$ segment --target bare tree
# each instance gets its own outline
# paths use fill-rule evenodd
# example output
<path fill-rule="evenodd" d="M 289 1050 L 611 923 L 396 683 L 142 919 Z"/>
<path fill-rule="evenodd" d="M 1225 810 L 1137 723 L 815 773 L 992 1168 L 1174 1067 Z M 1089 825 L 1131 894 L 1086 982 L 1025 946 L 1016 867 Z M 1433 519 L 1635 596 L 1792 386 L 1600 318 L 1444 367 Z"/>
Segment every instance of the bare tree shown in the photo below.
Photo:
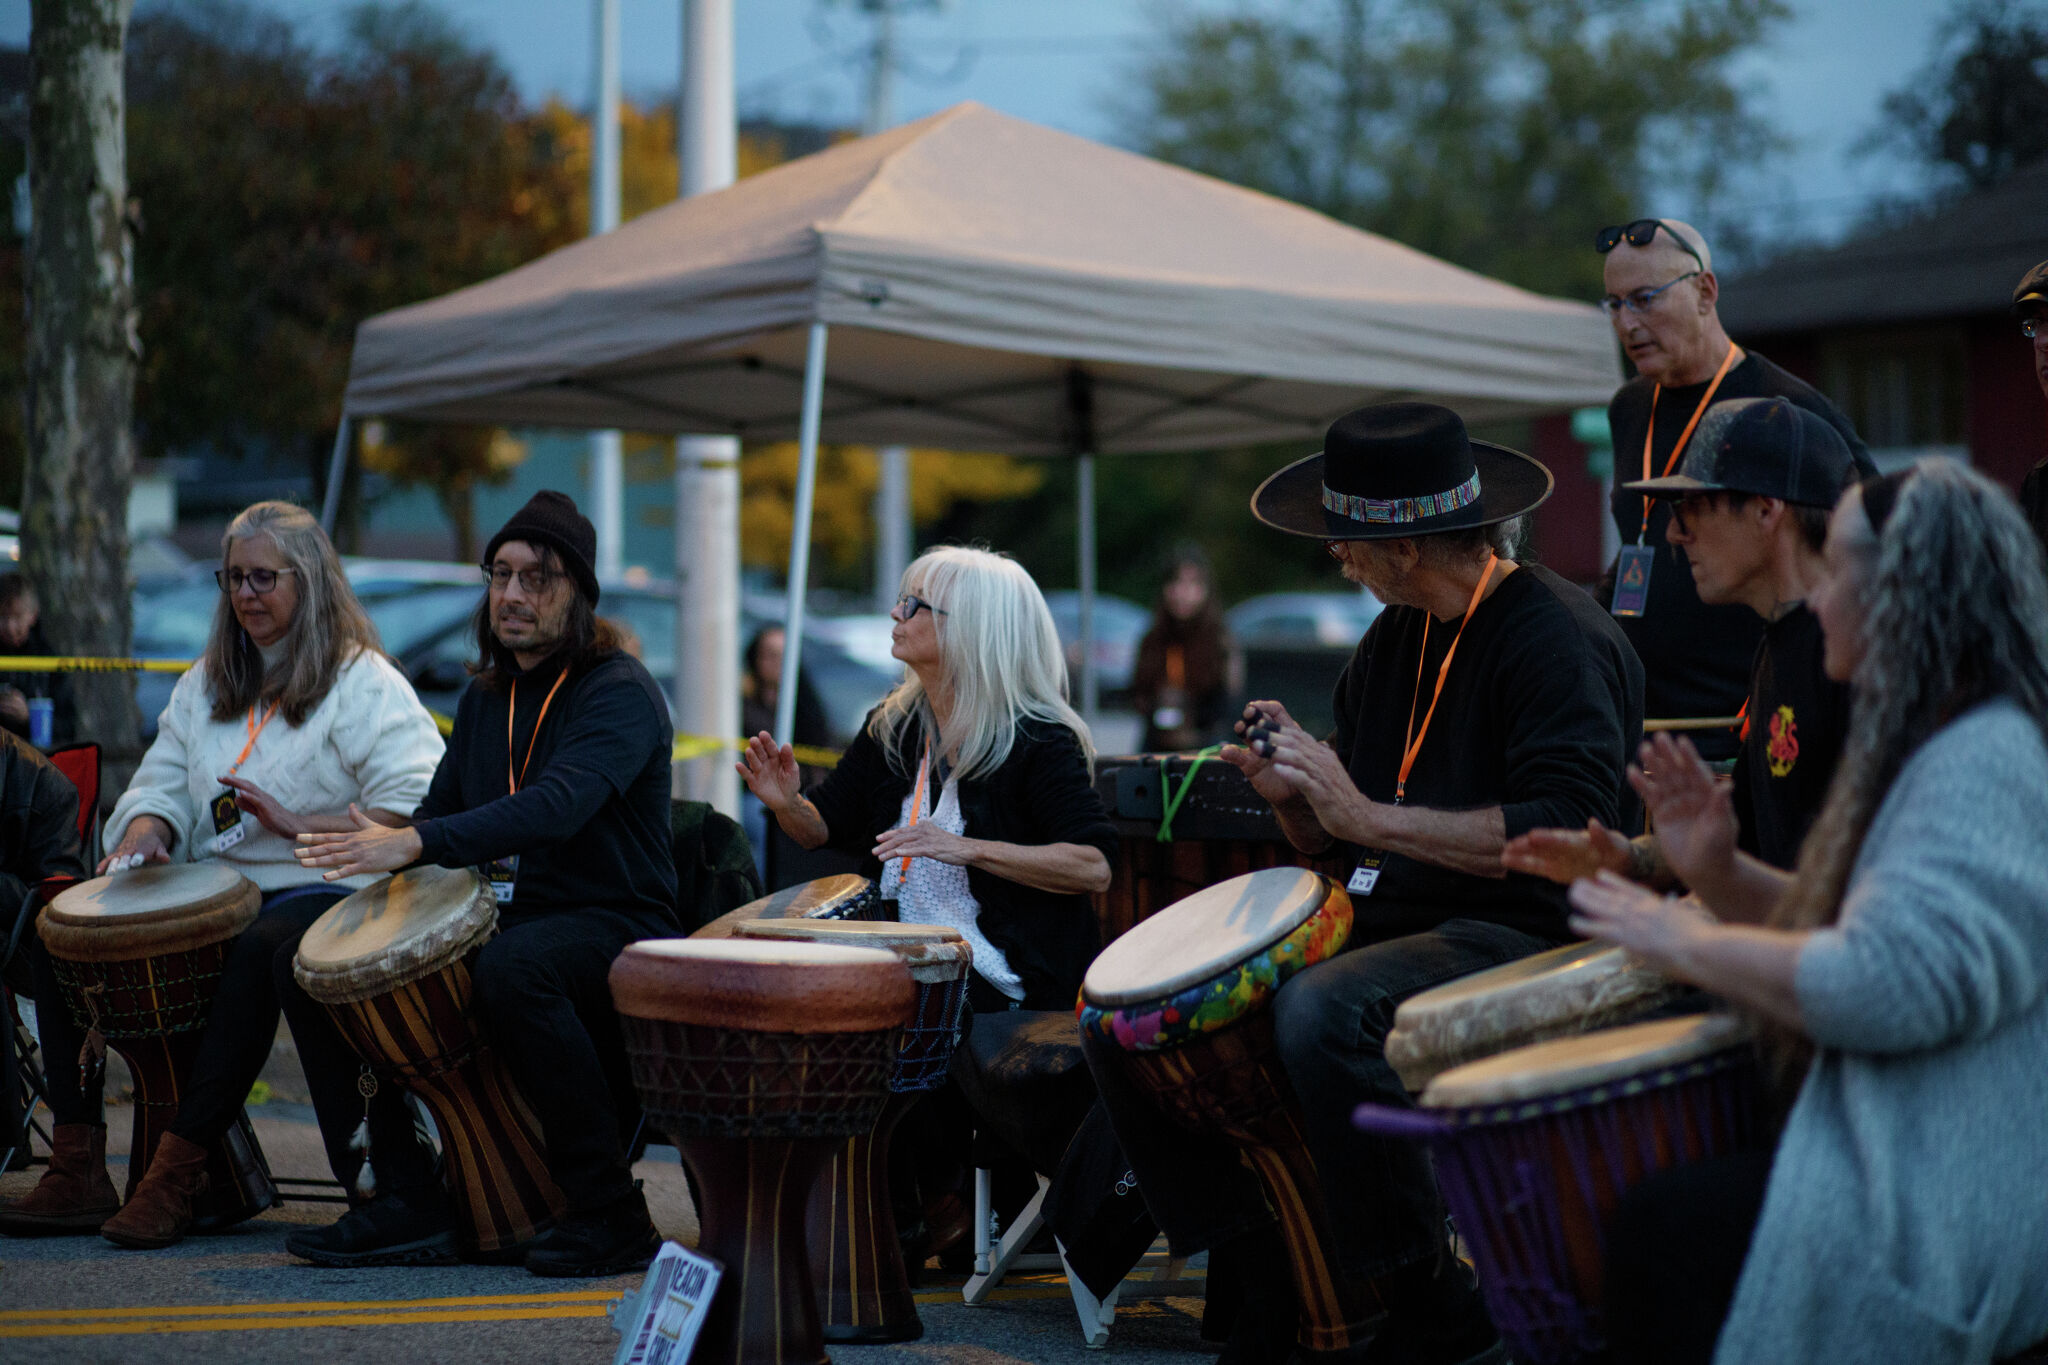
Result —
<path fill-rule="evenodd" d="M 27 460 L 21 537 L 24 571 L 37 590 L 49 639 L 64 654 L 123 657 L 130 647 L 131 617 L 126 512 L 135 458 L 131 423 L 137 352 L 125 152 L 124 40 L 133 0 L 32 0 L 29 168 L 32 218 L 27 267 Z M 117 766 L 132 758 L 139 744 L 139 718 L 130 674 L 87 674 L 74 691 L 79 734 L 99 741 Z"/>

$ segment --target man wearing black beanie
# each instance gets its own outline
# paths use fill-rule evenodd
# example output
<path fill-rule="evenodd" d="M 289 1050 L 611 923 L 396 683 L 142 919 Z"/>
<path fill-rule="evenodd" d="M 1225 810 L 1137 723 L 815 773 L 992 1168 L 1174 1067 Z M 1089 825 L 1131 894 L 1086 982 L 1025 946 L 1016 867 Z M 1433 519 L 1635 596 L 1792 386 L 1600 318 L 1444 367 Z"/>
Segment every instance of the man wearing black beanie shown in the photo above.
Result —
<path fill-rule="evenodd" d="M 445 756 L 410 827 L 392 830 L 359 817 L 354 832 L 301 836 L 300 860 L 333 878 L 425 863 L 485 870 L 500 901 L 500 929 L 474 964 L 475 1000 L 489 1041 L 504 1059 L 542 1124 L 551 1174 L 568 1201 L 566 1215 L 527 1247 L 526 1268 L 547 1276 L 594 1276 L 643 1269 L 661 1245 L 626 1158 L 638 1108 L 606 976 L 612 961 L 628 942 L 682 933 L 674 908 L 676 881 L 668 834 L 672 728 L 666 703 L 653 678 L 596 616 L 595 533 L 567 495 L 543 490 L 509 520 L 488 544 L 474 683 L 462 696 Z M 410 1209 L 389 1195 L 353 1211 L 330 1228 L 293 1234 L 287 1249 L 317 1263 L 344 1266 L 387 1263 L 431 1239 L 439 1210 Z"/>

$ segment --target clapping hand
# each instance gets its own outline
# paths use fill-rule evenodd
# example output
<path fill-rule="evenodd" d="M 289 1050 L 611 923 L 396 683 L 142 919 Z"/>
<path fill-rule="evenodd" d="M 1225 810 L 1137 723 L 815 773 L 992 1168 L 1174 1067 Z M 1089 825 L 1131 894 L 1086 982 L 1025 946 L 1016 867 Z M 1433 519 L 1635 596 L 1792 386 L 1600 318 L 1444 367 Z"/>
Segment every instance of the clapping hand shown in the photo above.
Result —
<path fill-rule="evenodd" d="M 1645 739 L 1640 751 L 1641 763 L 1628 768 L 1628 779 L 1646 803 L 1664 858 L 1675 874 L 1695 891 L 1713 885 L 1734 872 L 1737 830 L 1732 790 L 1727 784 L 1718 782 L 1689 740 L 1662 732 Z"/>
<path fill-rule="evenodd" d="M 1594 818 L 1581 830 L 1543 828 L 1531 830 L 1507 842 L 1500 858 L 1505 869 L 1542 877 L 1566 886 L 1581 878 L 1590 878 L 1605 870 L 1625 877 L 1632 871 L 1634 862 L 1629 841 Z"/>

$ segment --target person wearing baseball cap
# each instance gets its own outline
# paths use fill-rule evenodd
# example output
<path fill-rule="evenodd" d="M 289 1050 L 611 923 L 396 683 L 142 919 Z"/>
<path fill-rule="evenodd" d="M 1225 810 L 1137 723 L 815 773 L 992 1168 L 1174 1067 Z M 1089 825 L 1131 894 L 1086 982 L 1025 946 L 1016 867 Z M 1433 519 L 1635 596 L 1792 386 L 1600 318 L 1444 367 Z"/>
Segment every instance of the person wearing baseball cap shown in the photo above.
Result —
<path fill-rule="evenodd" d="M 396 870 L 422 863 L 485 870 L 500 905 L 499 933 L 481 950 L 473 969 L 476 1007 L 489 1036 L 542 1125 L 549 1171 L 568 1204 L 555 1225 L 525 1246 L 526 1269 L 546 1276 L 593 1276 L 643 1270 L 661 1245 L 626 1155 L 638 1107 L 606 978 L 613 959 L 632 941 L 681 935 L 669 824 L 672 729 L 667 702 L 646 668 L 622 648 L 615 630 L 596 616 L 595 532 L 568 495 L 540 491 L 490 539 L 482 569 L 488 588 L 477 618 L 478 660 L 432 783 L 408 827 L 393 829 L 361 820 L 351 832 L 301 836 L 298 860 L 333 877 Z M 404 1225 L 379 1197 L 326 1228 L 293 1233 L 286 1249 L 321 1265 L 385 1264 L 390 1231 Z"/>
<path fill-rule="evenodd" d="M 1789 871 L 1826 795 L 1847 734 L 1849 687 L 1826 676 L 1821 625 L 1804 601 L 1823 571 L 1822 550 L 1832 507 L 1858 475 L 1849 448 L 1831 424 L 1811 411 L 1780 397 L 1725 400 L 1709 408 L 1676 474 L 1626 484 L 1627 492 L 1669 502 L 1668 543 L 1687 560 L 1702 603 L 1745 606 L 1765 623 L 1753 658 L 1732 787 L 1741 853 Z M 1689 880 L 1651 834 L 1631 841 L 1591 823 L 1584 830 L 1542 829 L 1510 842 L 1502 857 L 1505 867 L 1566 883 L 1607 869 L 1659 887 Z"/>
<path fill-rule="evenodd" d="M 2044 396 L 2048 396 L 2048 261 L 2043 261 L 2030 269 L 2015 288 L 2011 305 L 2012 313 L 2019 321 L 2023 336 L 2031 342 L 2034 374 Z M 2031 468 L 2022 481 L 2019 496 L 2020 504 L 2037 535 L 2048 545 L 2048 457 Z"/>

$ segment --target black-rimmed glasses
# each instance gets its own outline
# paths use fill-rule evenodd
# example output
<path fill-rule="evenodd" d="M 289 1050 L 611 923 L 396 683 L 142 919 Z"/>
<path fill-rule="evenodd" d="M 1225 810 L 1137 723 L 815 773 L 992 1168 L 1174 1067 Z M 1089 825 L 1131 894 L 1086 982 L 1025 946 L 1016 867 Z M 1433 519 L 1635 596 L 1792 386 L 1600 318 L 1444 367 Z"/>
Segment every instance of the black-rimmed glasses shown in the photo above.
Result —
<path fill-rule="evenodd" d="M 905 593 L 895 601 L 895 614 L 900 621 L 907 623 L 921 610 L 930 610 L 935 616 L 948 614 L 945 609 L 938 608 L 932 603 L 913 594 Z"/>
<path fill-rule="evenodd" d="M 2037 315 L 2023 318 L 2020 323 L 2021 330 L 2024 337 L 2031 340 L 2041 335 L 2041 318 Z"/>
<path fill-rule="evenodd" d="M 482 564 L 480 568 L 486 584 L 494 590 L 503 592 L 516 577 L 523 591 L 531 597 L 545 593 L 551 584 L 562 575 L 537 566 L 530 566 L 516 570 L 504 564 Z"/>
<path fill-rule="evenodd" d="M 214 578 L 221 591 L 230 595 L 240 590 L 245 584 L 257 595 L 264 595 L 274 590 L 278 582 L 279 575 L 293 573 L 293 569 L 288 567 L 280 569 L 259 568 L 245 571 L 238 568 L 214 571 Z"/>
<path fill-rule="evenodd" d="M 1672 242 L 1695 260 L 1703 272 L 1707 267 L 1700 254 L 1662 220 L 1646 218 L 1623 225 L 1603 227 L 1596 233 L 1595 248 L 1601 254 L 1608 254 L 1623 240 L 1638 248 L 1650 245 L 1659 229 L 1663 229 Z"/>

